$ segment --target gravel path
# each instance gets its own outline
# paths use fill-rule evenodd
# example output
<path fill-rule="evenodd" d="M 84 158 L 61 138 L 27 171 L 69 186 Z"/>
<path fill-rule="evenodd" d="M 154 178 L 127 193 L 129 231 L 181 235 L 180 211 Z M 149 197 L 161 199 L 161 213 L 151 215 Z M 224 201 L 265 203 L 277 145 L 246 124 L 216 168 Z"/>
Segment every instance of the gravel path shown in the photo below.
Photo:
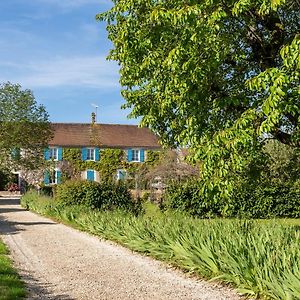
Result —
<path fill-rule="evenodd" d="M 15 264 L 26 283 L 29 291 L 29 299 L 57 299 L 61 300 L 68 299 L 131 299 L 209 299 L 214 300 L 228 299 L 232 300 L 240 299 L 234 291 L 208 282 L 188 278 L 180 272 L 173 270 L 164 264 L 143 256 L 133 253 L 129 250 L 110 242 L 104 241 L 34 214 L 21 208 L 18 200 L 0 199 L 0 231 L 2 239 L 9 247 Z"/>

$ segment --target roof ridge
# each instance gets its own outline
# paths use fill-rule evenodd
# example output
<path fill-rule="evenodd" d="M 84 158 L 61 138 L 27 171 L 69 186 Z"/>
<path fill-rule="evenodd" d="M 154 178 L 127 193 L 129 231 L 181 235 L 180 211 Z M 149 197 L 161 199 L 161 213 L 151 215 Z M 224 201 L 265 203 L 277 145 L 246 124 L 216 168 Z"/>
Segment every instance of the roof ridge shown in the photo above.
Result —
<path fill-rule="evenodd" d="M 73 123 L 65 122 L 52 122 L 49 124 L 58 125 L 101 125 L 118 126 L 123 126 L 143 128 L 148 128 L 146 127 L 139 127 L 138 125 L 130 124 L 119 124 L 103 123 L 97 123 L 93 124 L 89 123 L 81 123 L 71 122 Z"/>

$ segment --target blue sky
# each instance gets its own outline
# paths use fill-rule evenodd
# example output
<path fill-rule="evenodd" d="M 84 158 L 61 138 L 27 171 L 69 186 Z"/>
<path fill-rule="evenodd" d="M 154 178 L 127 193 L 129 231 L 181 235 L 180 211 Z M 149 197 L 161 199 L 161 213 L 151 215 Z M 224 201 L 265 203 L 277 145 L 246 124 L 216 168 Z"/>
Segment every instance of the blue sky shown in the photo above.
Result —
<path fill-rule="evenodd" d="M 91 113 L 94 109 L 92 103 L 99 105 L 98 114 L 98 122 L 105 123 L 137 124 L 137 120 L 127 120 L 128 111 L 121 110 L 120 106 L 125 102 L 120 95 L 118 67 L 116 63 L 105 59 L 112 46 L 108 39 L 104 23 L 95 22 L 95 14 L 107 10 L 111 5 L 110 0 L 0 0 L 0 82 L 20 83 L 24 89 L 31 89 L 37 101 L 45 106 L 50 115 L 50 120 L 54 122 L 89 122 Z"/>

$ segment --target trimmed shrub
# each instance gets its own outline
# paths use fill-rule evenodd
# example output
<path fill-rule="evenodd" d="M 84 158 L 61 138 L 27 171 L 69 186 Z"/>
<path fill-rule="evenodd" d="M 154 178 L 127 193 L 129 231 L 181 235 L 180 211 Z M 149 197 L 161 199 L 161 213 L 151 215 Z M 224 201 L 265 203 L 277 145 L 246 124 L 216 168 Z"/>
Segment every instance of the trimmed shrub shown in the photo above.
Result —
<path fill-rule="evenodd" d="M 234 216 L 250 218 L 272 218 L 276 217 L 289 218 L 300 218 L 300 188 L 293 186 L 282 184 L 271 184 L 273 185 L 264 184 L 252 185 L 247 185 L 242 188 L 237 190 L 229 204 L 229 212 L 230 216 Z"/>
<path fill-rule="evenodd" d="M 164 202 L 167 208 L 184 211 L 190 214 L 201 218 L 214 217 L 229 217 L 252 218 L 272 218 L 276 217 L 289 218 L 300 218 L 300 188 L 296 186 L 292 186 L 283 184 L 274 184 L 270 185 L 264 183 L 254 184 L 245 184 L 241 187 L 237 188 L 230 199 L 217 202 L 204 196 L 201 192 L 201 182 L 197 181 L 189 181 L 182 183 L 173 183 L 169 185 L 164 196 Z"/>
<path fill-rule="evenodd" d="M 186 212 L 192 215 L 204 218 L 217 216 L 221 216 L 222 213 L 223 203 L 217 202 L 212 199 L 208 199 L 204 197 L 201 193 L 200 186 L 201 182 L 194 180 L 189 180 L 182 183 L 177 182 L 173 182 L 169 184 L 166 190 L 163 198 L 164 206 L 173 209 Z"/>
<path fill-rule="evenodd" d="M 68 181 L 63 184 L 57 186 L 56 193 L 56 199 L 60 202 L 65 205 L 83 205 L 90 208 L 97 209 L 104 209 L 111 210 L 117 208 L 130 209 L 134 209 L 134 204 L 130 193 L 125 185 L 121 183 L 102 183 L 100 184 L 96 182 L 86 181 Z"/>

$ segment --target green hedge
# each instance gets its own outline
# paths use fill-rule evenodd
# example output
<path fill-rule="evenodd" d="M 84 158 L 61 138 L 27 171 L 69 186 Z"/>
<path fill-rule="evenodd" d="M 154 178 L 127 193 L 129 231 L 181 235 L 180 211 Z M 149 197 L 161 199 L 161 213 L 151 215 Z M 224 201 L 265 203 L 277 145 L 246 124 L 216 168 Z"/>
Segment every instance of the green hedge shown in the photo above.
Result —
<path fill-rule="evenodd" d="M 165 205 L 169 208 L 187 212 L 192 215 L 203 218 L 212 217 L 230 217 L 253 218 L 272 218 L 277 217 L 300 218 L 300 188 L 295 186 L 291 186 L 283 184 L 268 184 L 264 183 L 256 184 L 246 184 L 241 187 L 236 189 L 232 196 L 229 200 L 225 199 L 222 201 L 215 201 L 204 196 L 201 192 L 201 182 L 193 181 L 189 181 L 182 183 L 173 183 L 169 185 L 164 196 Z"/>
<path fill-rule="evenodd" d="M 229 204 L 229 215 L 232 216 L 255 218 L 272 218 L 277 217 L 296 218 L 300 218 L 300 190 L 299 188 L 283 184 L 263 184 L 257 185 L 251 184 L 253 185 L 246 186 L 236 191 L 232 199 Z"/>
<path fill-rule="evenodd" d="M 212 199 L 208 199 L 203 196 L 201 192 L 200 186 L 200 182 L 193 180 L 189 180 L 182 183 L 174 182 L 170 183 L 167 188 L 163 198 L 164 205 L 168 208 L 186 212 L 192 215 L 204 218 L 208 217 L 221 216 L 222 213 L 223 203 L 217 202 Z"/>
<path fill-rule="evenodd" d="M 65 205 L 83 205 L 91 208 L 98 209 L 113 209 L 117 208 L 130 209 L 134 208 L 135 204 L 132 199 L 131 195 L 126 186 L 122 184 L 108 183 L 102 183 L 100 184 L 96 182 L 86 181 L 68 181 L 63 184 L 57 186 L 55 198 L 61 203 Z"/>

